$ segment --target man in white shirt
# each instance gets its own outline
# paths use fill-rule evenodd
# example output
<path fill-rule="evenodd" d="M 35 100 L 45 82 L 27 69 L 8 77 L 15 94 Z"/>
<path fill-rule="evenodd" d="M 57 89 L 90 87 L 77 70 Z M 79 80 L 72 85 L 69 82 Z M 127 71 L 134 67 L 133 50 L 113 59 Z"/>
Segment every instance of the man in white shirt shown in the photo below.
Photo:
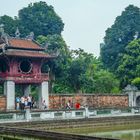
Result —
<path fill-rule="evenodd" d="M 30 94 L 27 98 L 28 102 L 28 106 L 30 107 L 31 110 L 32 104 L 32 98 Z"/>

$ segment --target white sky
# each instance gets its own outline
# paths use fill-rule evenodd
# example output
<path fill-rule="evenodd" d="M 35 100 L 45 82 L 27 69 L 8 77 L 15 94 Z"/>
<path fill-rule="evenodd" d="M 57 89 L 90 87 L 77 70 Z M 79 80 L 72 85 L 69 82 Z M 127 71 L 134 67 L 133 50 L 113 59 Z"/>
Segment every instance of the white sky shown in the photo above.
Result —
<path fill-rule="evenodd" d="M 44 0 L 42 1 L 46 1 L 48 5 L 52 5 L 53 6 L 55 11 L 62 19 L 65 24 L 64 30 L 62 34 L 64 39 L 69 47 L 70 46 L 71 49 L 76 49 L 81 48 L 85 50 L 87 52 L 92 53 L 96 56 L 99 56 L 100 52 L 100 45 L 103 41 L 103 37 L 105 36 L 105 30 L 112 25 L 116 17 L 121 14 L 122 11 L 130 4 L 140 7 L 140 0 Z M 17 16 L 18 12 L 18 10 L 22 9 L 23 7 L 27 7 L 29 3 L 33 2 L 37 2 L 41 0 L 0 0 L 0 16 L 4 15 L 5 14 L 12 17 Z"/>

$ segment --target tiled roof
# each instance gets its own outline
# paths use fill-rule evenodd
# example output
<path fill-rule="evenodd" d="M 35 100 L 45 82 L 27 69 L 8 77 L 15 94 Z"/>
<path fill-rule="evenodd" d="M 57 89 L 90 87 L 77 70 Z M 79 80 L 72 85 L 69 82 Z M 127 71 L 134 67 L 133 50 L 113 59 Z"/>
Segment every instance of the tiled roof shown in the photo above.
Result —
<path fill-rule="evenodd" d="M 21 48 L 26 49 L 36 49 L 43 50 L 43 48 L 42 48 L 36 43 L 31 40 L 20 39 L 12 38 L 13 39 L 9 39 L 9 46 L 10 46 L 14 48 L 18 48 L 23 49 Z"/>
<path fill-rule="evenodd" d="M 39 58 L 53 58 L 53 57 L 47 54 L 43 53 L 36 52 L 22 51 L 8 51 L 5 53 L 7 56 L 11 56 L 22 57 L 26 57 Z"/>

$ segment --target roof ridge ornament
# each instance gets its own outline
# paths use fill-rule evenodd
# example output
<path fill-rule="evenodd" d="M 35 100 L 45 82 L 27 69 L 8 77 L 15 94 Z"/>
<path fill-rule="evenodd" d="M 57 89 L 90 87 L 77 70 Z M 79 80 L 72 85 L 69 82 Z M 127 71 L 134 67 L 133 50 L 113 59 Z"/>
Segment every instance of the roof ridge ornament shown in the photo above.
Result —
<path fill-rule="evenodd" d="M 45 44 L 43 46 L 44 49 L 47 50 L 49 45 L 51 45 L 47 42 L 45 42 Z"/>
<path fill-rule="evenodd" d="M 138 39 L 139 33 L 140 32 L 136 31 L 134 37 L 133 35 L 134 39 L 134 40 Z"/>
<path fill-rule="evenodd" d="M 4 27 L 3 29 L 4 25 L 5 24 L 0 24 L 0 27 L 1 37 L 4 33 Z"/>
<path fill-rule="evenodd" d="M 0 24 L 0 27 L 1 37 L 6 44 L 8 45 L 9 44 L 8 39 L 9 35 L 4 32 L 4 27 L 3 29 L 4 25 L 5 24 Z"/>
<path fill-rule="evenodd" d="M 30 40 L 34 40 L 34 32 L 30 32 L 30 33 L 27 37 L 26 35 L 26 39 Z"/>
<path fill-rule="evenodd" d="M 5 53 L 5 45 L 2 45 L 2 52 Z"/>
<path fill-rule="evenodd" d="M 20 38 L 20 34 L 18 26 L 15 33 L 15 37 L 17 38 Z"/>

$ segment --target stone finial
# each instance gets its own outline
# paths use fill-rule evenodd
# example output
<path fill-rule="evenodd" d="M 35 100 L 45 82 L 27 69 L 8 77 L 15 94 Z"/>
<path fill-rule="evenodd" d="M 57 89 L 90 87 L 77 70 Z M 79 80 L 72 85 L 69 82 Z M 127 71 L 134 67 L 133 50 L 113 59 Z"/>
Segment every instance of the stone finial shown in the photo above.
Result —
<path fill-rule="evenodd" d="M 59 56 L 60 52 L 57 48 L 56 52 L 56 56 Z"/>
<path fill-rule="evenodd" d="M 134 37 L 133 35 L 134 39 L 135 40 L 138 38 L 139 34 L 138 30 L 137 32 L 136 30 Z"/>
<path fill-rule="evenodd" d="M 17 28 L 15 34 L 16 39 L 17 38 L 20 38 L 20 33 L 18 27 Z"/>
<path fill-rule="evenodd" d="M 4 27 L 3 29 L 4 25 L 5 24 L 0 24 L 0 31 L 2 36 L 4 33 Z"/>
<path fill-rule="evenodd" d="M 33 40 L 34 38 L 34 32 L 30 32 L 30 33 L 26 38 L 30 40 Z"/>
<path fill-rule="evenodd" d="M 120 38 L 117 40 L 120 42 L 123 40 Z"/>
<path fill-rule="evenodd" d="M 46 51 L 49 45 L 48 42 L 45 42 L 44 46 L 43 46 L 45 49 Z"/>
<path fill-rule="evenodd" d="M 4 38 L 7 45 L 9 45 L 8 39 L 8 35 L 6 34 L 4 34 Z"/>
<path fill-rule="evenodd" d="M 2 45 L 2 52 L 5 53 L 5 45 Z"/>
<path fill-rule="evenodd" d="M 136 86 L 132 85 L 127 85 L 124 89 L 125 92 L 132 91 L 137 91 L 138 90 Z"/>
<path fill-rule="evenodd" d="M 4 39 L 6 44 L 8 44 L 8 33 L 7 35 L 4 31 L 4 27 L 3 29 L 4 25 L 5 24 L 0 24 L 0 26 L 1 38 Z"/>

